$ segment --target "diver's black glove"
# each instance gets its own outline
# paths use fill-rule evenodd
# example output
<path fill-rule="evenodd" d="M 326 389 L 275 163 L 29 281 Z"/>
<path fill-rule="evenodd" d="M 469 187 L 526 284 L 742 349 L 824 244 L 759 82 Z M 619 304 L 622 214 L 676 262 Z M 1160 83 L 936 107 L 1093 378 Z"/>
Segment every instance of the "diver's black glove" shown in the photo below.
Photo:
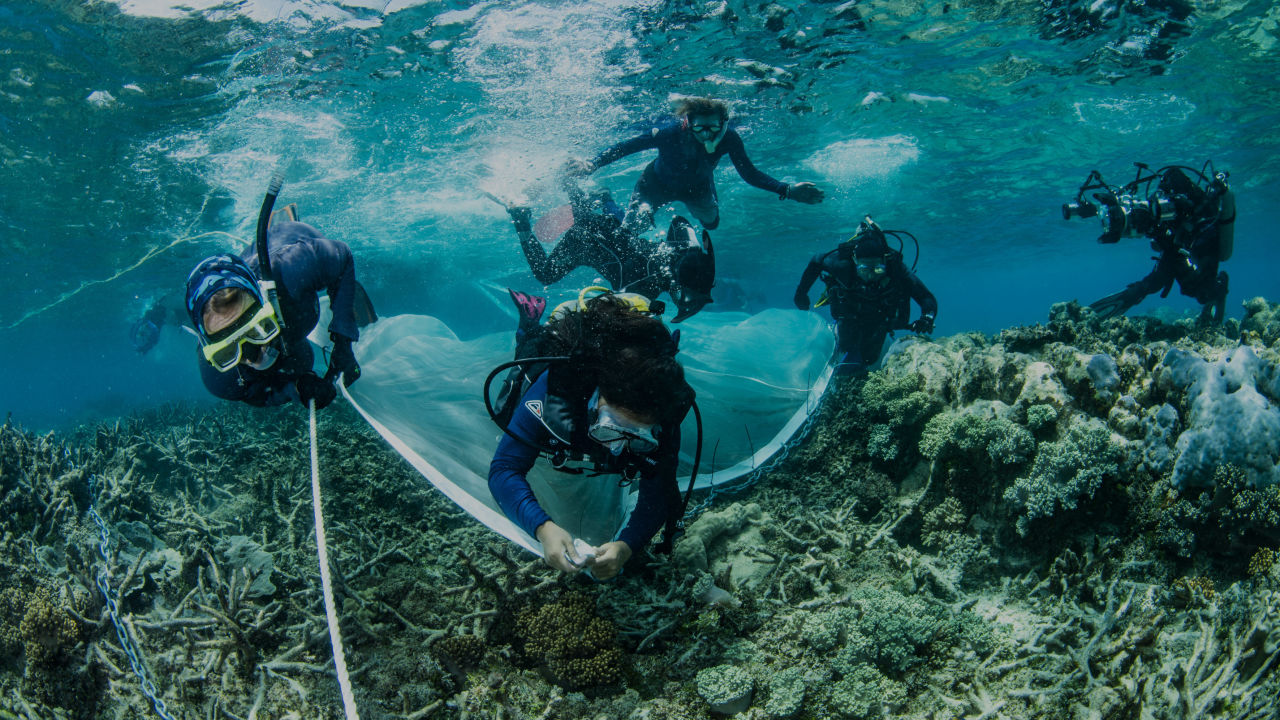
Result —
<path fill-rule="evenodd" d="M 324 380 L 331 381 L 335 379 L 341 374 L 345 386 L 349 387 L 361 376 L 361 370 L 352 350 L 352 339 L 332 332 L 330 336 L 334 344 L 330 355 L 329 366 Z"/>
<path fill-rule="evenodd" d="M 793 301 L 796 307 L 801 310 L 808 310 L 810 307 L 810 301 L 808 295 L 804 293 L 797 292 L 794 297 Z"/>
<path fill-rule="evenodd" d="M 296 380 L 295 385 L 301 402 L 305 407 L 314 399 L 316 409 L 323 409 L 336 398 L 337 391 L 331 382 L 324 379 L 313 373 L 307 373 Z"/>
<path fill-rule="evenodd" d="M 928 335 L 932 333 L 934 329 L 934 317 L 927 315 L 923 315 L 909 326 L 910 330 L 919 334 Z"/>

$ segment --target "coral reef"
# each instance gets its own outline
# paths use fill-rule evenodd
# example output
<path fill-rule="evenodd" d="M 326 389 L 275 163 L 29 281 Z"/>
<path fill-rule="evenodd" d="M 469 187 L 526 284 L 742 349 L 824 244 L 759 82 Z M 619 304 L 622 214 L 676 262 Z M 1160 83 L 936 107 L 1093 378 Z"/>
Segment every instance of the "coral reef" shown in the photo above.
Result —
<path fill-rule="evenodd" d="M 320 426 L 335 592 L 362 717 L 443 718 L 705 720 L 730 711 L 747 720 L 830 718 L 1210 718 L 1271 719 L 1280 689 L 1280 485 L 1274 481 L 1280 310 L 1260 299 L 1249 301 L 1239 329 L 1198 326 L 1194 319 L 1100 318 L 1073 302 L 1054 306 L 1045 325 L 902 344 L 875 372 L 833 385 L 807 438 L 761 480 L 692 519 L 672 555 L 655 557 L 606 584 L 562 576 L 486 530 L 429 487 L 343 406 L 327 409 Z M 304 425 L 297 411 L 219 407 L 215 412 L 174 406 L 82 429 L 67 437 L 33 436 L 8 423 L 0 428 L 0 717 L 146 717 L 154 701 L 132 668 L 134 659 L 175 717 L 288 718 L 340 717 L 314 555 Z"/>

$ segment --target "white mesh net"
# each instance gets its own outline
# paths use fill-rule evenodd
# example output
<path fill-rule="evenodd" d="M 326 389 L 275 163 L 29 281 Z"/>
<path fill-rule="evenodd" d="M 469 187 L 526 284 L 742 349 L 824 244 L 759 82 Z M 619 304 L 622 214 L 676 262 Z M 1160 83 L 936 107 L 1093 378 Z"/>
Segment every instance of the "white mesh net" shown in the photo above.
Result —
<path fill-rule="evenodd" d="M 465 341 L 434 317 L 404 315 L 382 319 L 365 329 L 356 350 L 364 374 L 346 396 L 379 433 L 440 491 L 491 529 L 538 554 L 540 544 L 504 516 L 488 489 L 488 466 L 502 432 L 490 419 L 483 403 L 482 386 L 490 370 L 514 356 L 514 333 L 492 334 Z M 688 382 L 695 389 L 704 424 L 703 453 L 696 488 L 705 489 L 737 480 L 770 458 L 801 426 L 816 406 L 829 378 L 834 338 L 818 314 L 786 310 L 770 310 L 757 314 L 703 312 L 680 324 L 680 354 Z M 561 474 L 540 461 L 528 478 L 540 504 L 556 522 L 575 536 L 597 545 L 611 539 L 624 524 L 635 497 L 611 478 Z M 686 488 L 692 465 L 696 433 L 692 412 L 682 428 L 681 488 Z"/>

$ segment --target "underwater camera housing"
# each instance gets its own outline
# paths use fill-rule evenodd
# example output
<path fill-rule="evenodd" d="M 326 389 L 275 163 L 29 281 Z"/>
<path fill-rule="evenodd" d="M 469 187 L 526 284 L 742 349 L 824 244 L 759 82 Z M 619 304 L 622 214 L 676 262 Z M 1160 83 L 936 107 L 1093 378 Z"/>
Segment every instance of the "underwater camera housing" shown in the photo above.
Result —
<path fill-rule="evenodd" d="M 1105 244 L 1117 243 L 1122 237 L 1147 236 L 1153 238 L 1182 222 L 1194 221 L 1207 200 L 1215 200 L 1225 186 L 1226 173 L 1205 172 L 1179 166 L 1164 167 L 1152 172 L 1146 164 L 1135 163 L 1139 172 L 1133 181 L 1121 187 L 1107 185 L 1097 170 L 1092 171 L 1080 187 L 1074 200 L 1061 206 L 1063 219 L 1099 217 L 1102 230 L 1097 242 Z M 1091 194 L 1095 202 L 1084 199 L 1084 193 L 1097 189 Z M 1198 184 L 1184 170 L 1199 178 Z"/>

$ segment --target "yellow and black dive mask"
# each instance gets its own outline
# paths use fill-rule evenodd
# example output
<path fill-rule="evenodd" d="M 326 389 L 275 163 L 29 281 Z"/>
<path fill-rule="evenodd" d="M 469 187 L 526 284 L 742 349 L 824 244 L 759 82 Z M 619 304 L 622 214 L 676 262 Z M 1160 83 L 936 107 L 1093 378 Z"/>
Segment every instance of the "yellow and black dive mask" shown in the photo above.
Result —
<path fill-rule="evenodd" d="M 240 363 L 244 356 L 243 346 L 247 343 L 260 346 L 267 345 L 276 339 L 281 334 L 281 326 L 271 305 L 255 302 L 241 316 L 238 320 L 227 327 L 209 335 L 202 348 L 203 356 L 220 372 L 227 372 Z"/>

